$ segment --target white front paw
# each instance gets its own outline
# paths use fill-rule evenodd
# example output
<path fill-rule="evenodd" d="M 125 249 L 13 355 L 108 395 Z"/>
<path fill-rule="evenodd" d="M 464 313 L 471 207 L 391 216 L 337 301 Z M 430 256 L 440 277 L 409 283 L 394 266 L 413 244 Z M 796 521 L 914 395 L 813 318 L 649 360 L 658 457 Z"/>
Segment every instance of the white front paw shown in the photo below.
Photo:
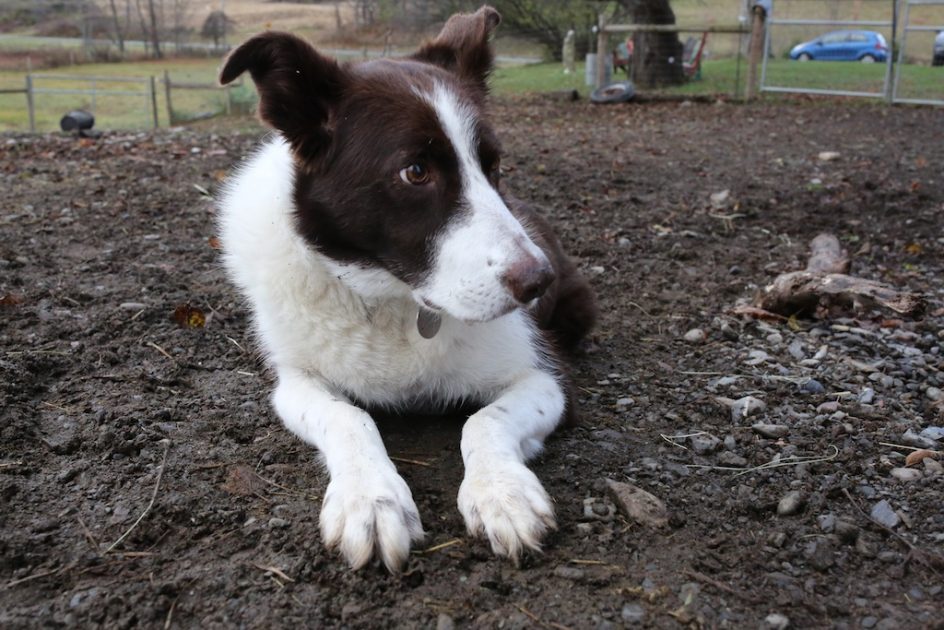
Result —
<path fill-rule="evenodd" d="M 517 461 L 489 461 L 469 465 L 459 491 L 458 505 L 471 535 L 487 535 L 494 553 L 510 557 L 517 562 L 524 548 L 540 550 L 540 540 L 548 530 L 556 528 L 556 524 L 550 498 L 533 472 Z"/>
<path fill-rule="evenodd" d="M 412 541 L 423 540 L 424 534 L 419 515 L 408 486 L 392 466 L 390 470 L 346 472 L 333 476 L 325 493 L 320 519 L 323 542 L 330 548 L 338 549 L 347 562 L 355 569 L 362 567 L 376 553 L 391 572 L 400 570 L 408 557 Z"/>

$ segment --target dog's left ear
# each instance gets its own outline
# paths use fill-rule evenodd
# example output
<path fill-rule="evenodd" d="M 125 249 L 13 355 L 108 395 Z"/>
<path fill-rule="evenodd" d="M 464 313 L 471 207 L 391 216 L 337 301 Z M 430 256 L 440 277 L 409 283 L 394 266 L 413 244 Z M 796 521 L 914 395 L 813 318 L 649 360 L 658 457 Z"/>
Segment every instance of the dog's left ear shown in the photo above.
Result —
<path fill-rule="evenodd" d="M 259 117 L 281 132 L 299 159 L 312 160 L 322 156 L 332 141 L 331 119 L 347 80 L 346 72 L 335 60 L 320 54 L 307 42 L 291 34 L 276 32 L 266 32 L 251 38 L 232 51 L 225 61 L 220 73 L 219 82 L 224 85 L 231 82 L 247 70 L 256 84 L 260 100 Z"/>
<path fill-rule="evenodd" d="M 485 5 L 473 14 L 457 14 L 450 17 L 437 37 L 422 47 L 412 58 L 441 66 L 477 84 L 483 91 L 487 91 L 487 78 L 492 69 L 494 56 L 489 41 L 490 35 L 501 22 L 501 15 L 491 6 Z"/>

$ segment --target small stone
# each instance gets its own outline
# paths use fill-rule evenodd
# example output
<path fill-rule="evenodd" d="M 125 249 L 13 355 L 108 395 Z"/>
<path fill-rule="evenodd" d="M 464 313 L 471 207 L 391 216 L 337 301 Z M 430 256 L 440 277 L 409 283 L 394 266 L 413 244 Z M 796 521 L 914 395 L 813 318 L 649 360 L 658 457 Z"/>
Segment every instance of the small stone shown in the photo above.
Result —
<path fill-rule="evenodd" d="M 726 189 L 710 195 L 710 202 L 713 209 L 719 210 L 726 207 L 730 196 L 730 190 Z"/>
<path fill-rule="evenodd" d="M 781 334 L 776 332 L 770 334 L 765 338 L 769 345 L 775 346 L 783 342 L 783 338 Z"/>
<path fill-rule="evenodd" d="M 823 151 L 818 154 L 818 159 L 825 162 L 837 160 L 841 157 L 841 153 L 834 151 Z"/>
<path fill-rule="evenodd" d="M 784 425 L 760 423 L 756 423 L 751 426 L 753 431 L 769 439 L 776 439 L 784 436 L 789 433 L 789 427 Z"/>
<path fill-rule="evenodd" d="M 782 614 L 777 613 L 773 613 L 766 616 L 764 620 L 765 627 L 774 630 L 785 630 L 790 627 L 790 622 L 789 618 Z"/>
<path fill-rule="evenodd" d="M 562 565 L 555 568 L 553 572 L 555 576 L 574 581 L 582 581 L 586 575 L 584 570 L 576 567 L 571 567 Z"/>
<path fill-rule="evenodd" d="M 622 408 L 632 406 L 635 404 L 635 400 L 630 397 L 619 398 L 616 402 L 616 407 Z"/>
<path fill-rule="evenodd" d="M 908 482 L 916 480 L 922 477 L 921 473 L 918 469 L 910 468 L 897 467 L 892 469 L 890 473 L 892 477 L 902 482 Z"/>
<path fill-rule="evenodd" d="M 926 475 L 933 475 L 940 474 L 944 471 L 944 467 L 941 463 L 934 459 L 929 457 L 924 459 L 923 462 Z"/>
<path fill-rule="evenodd" d="M 766 404 L 761 400 L 752 396 L 746 396 L 733 402 L 731 406 L 731 415 L 733 420 L 737 421 L 766 410 Z"/>
<path fill-rule="evenodd" d="M 815 379 L 809 379 L 800 384 L 799 388 L 801 392 L 813 395 L 817 395 L 825 393 L 825 388 L 820 382 Z"/>
<path fill-rule="evenodd" d="M 706 333 L 702 329 L 698 328 L 694 328 L 684 333 L 684 340 L 689 343 L 696 344 L 704 343 L 707 338 Z"/>
<path fill-rule="evenodd" d="M 937 445 L 936 441 L 932 438 L 917 434 L 913 430 L 909 429 L 900 437 L 902 443 L 919 448 L 931 449 L 935 449 Z"/>
<path fill-rule="evenodd" d="M 944 427 L 934 426 L 929 426 L 921 431 L 920 434 L 921 437 L 936 441 L 944 440 Z"/>
<path fill-rule="evenodd" d="M 795 339 L 789 344 L 787 349 L 789 354 L 795 359 L 799 361 L 805 359 L 806 355 L 803 342 L 799 339 Z"/>
<path fill-rule="evenodd" d="M 646 611 L 639 603 L 628 603 L 623 606 L 621 613 L 621 617 L 624 622 L 631 625 L 640 624 L 644 623 L 646 618 Z"/>
<path fill-rule="evenodd" d="M 454 620 L 448 615 L 444 613 L 440 613 L 437 619 L 436 630 L 454 630 L 455 626 Z"/>
<path fill-rule="evenodd" d="M 744 364 L 750 366 L 756 366 L 761 364 L 768 360 L 769 356 L 767 353 L 762 350 L 751 350 L 748 355 L 748 359 L 744 361 Z"/>
<path fill-rule="evenodd" d="M 289 521 L 285 519 L 278 517 L 272 517 L 268 522 L 268 527 L 271 529 L 279 529 L 288 527 Z"/>
<path fill-rule="evenodd" d="M 889 528 L 894 528 L 901 522 L 899 517 L 892 508 L 888 501 L 883 499 L 874 505 L 870 513 L 872 520 L 879 524 Z"/>
<path fill-rule="evenodd" d="M 864 388 L 859 394 L 857 399 L 859 403 L 866 404 L 871 404 L 874 400 L 875 393 L 874 389 L 870 388 Z"/>
<path fill-rule="evenodd" d="M 878 621 L 877 617 L 871 616 L 867 616 L 862 618 L 860 622 L 860 627 L 868 630 L 875 627 Z"/>
<path fill-rule="evenodd" d="M 119 305 L 119 309 L 124 310 L 134 311 L 138 311 L 142 310 L 146 308 L 146 304 L 139 302 L 124 302 Z"/>
<path fill-rule="evenodd" d="M 721 446 L 721 440 L 714 436 L 703 434 L 691 436 L 690 441 L 692 447 L 697 454 L 704 455 L 715 451 Z"/>
<path fill-rule="evenodd" d="M 799 512 L 806 503 L 806 499 L 802 492 L 798 491 L 792 491 L 785 494 L 778 503 L 777 512 L 779 516 L 790 516 Z"/>
<path fill-rule="evenodd" d="M 837 519 L 835 523 L 835 532 L 841 541 L 852 544 L 857 539 L 859 531 L 858 526 L 851 522 L 845 519 Z"/>
<path fill-rule="evenodd" d="M 938 401 L 944 399 L 944 393 L 940 388 L 931 386 L 926 391 L 926 395 L 930 400 L 934 401 Z"/>
<path fill-rule="evenodd" d="M 718 457 L 719 462 L 723 465 L 737 467 L 745 467 L 748 463 L 746 459 L 730 451 L 723 451 Z"/>
<path fill-rule="evenodd" d="M 607 488 L 618 510 L 631 521 L 647 526 L 659 528 L 668 525 L 668 512 L 663 502 L 648 492 L 632 484 L 606 479 Z"/>
<path fill-rule="evenodd" d="M 829 513 L 818 516 L 817 519 L 818 524 L 821 530 L 826 533 L 832 533 L 835 529 L 837 520 L 834 514 Z"/>
<path fill-rule="evenodd" d="M 831 414 L 839 410 L 839 401 L 829 401 L 821 404 L 816 409 L 817 413 L 827 413 Z"/>

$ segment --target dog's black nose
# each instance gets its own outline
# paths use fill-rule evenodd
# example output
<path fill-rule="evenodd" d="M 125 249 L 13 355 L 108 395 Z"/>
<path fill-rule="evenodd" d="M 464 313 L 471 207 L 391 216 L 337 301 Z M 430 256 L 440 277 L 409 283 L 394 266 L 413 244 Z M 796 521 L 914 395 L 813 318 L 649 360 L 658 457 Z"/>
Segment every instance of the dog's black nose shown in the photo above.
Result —
<path fill-rule="evenodd" d="M 517 302 L 527 303 L 543 295 L 555 278 L 553 270 L 547 259 L 539 259 L 529 256 L 512 265 L 501 278 L 502 283 L 510 292 Z"/>

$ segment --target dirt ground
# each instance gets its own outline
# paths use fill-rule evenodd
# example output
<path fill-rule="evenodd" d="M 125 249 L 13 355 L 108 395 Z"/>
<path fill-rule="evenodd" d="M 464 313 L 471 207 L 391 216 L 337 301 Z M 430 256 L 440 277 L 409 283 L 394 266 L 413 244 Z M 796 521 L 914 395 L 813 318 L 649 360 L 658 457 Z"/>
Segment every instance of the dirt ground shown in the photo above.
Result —
<path fill-rule="evenodd" d="M 533 467 L 555 501 L 560 528 L 519 568 L 493 557 L 484 542 L 468 539 L 454 501 L 462 473 L 457 420 L 404 417 L 383 423 L 384 438 L 415 498 L 429 536 L 399 577 L 375 567 L 353 573 L 321 545 L 316 522 L 325 481 L 313 451 L 283 430 L 266 401 L 272 380 L 252 350 L 246 309 L 224 277 L 214 243 L 212 192 L 224 174 L 257 139 L 252 135 L 186 131 L 108 135 L 95 142 L 63 137 L 2 136 L 0 234 L 0 623 L 1 627 L 528 627 L 609 628 L 627 626 L 926 628 L 943 624 L 944 476 L 933 457 L 906 469 L 904 457 L 921 444 L 940 452 L 944 281 L 944 150 L 941 111 L 826 102 L 624 105 L 610 108 L 525 100 L 496 103 L 494 117 L 505 143 L 505 182 L 519 196 L 542 204 L 599 293 L 602 315 L 592 348 L 574 367 L 582 405 L 580 425 L 557 433 Z M 816 321 L 762 322 L 737 318 L 729 311 L 780 272 L 804 267 L 809 239 L 824 230 L 835 233 L 854 256 L 853 273 L 927 294 L 928 313 L 918 322 L 871 311 Z M 663 530 L 640 526 L 615 512 L 603 482 L 606 478 L 634 483 L 662 499 L 671 516 Z M 747 418 L 733 416 L 724 399 L 758 397 L 767 407 Z M 174 321 L 175 308 L 187 304 L 203 313 L 206 323 Z M 767 437 L 751 427 L 756 422 L 781 426 Z"/>

